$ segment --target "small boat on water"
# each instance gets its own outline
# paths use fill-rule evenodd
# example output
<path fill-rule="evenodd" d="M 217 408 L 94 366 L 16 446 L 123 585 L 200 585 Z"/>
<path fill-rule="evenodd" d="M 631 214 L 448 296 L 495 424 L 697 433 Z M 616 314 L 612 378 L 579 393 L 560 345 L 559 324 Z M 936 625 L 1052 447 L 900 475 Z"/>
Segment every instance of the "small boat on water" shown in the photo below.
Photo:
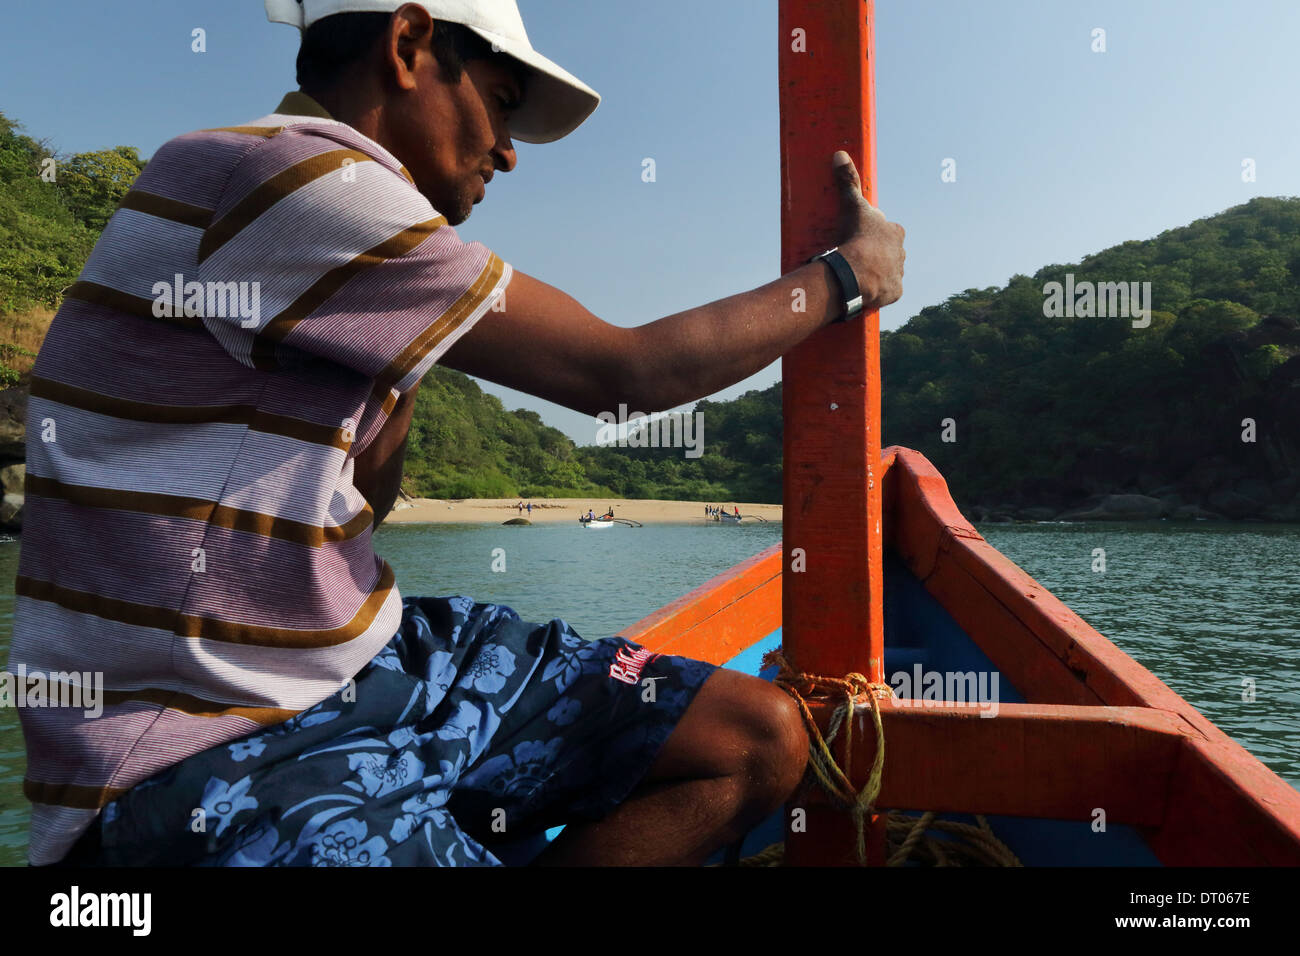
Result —
<path fill-rule="evenodd" d="M 618 524 L 633 528 L 643 527 L 642 523 L 633 519 L 615 517 L 612 508 L 600 516 L 595 516 L 591 510 L 585 515 L 580 516 L 579 521 L 584 529 L 597 530 L 606 529 Z"/>
<path fill-rule="evenodd" d="M 741 524 L 743 519 L 751 519 L 759 523 L 767 523 L 768 519 L 761 515 L 755 514 L 743 514 L 732 512 L 730 513 L 724 510 L 720 510 L 712 513 L 705 519 L 724 524 Z"/>

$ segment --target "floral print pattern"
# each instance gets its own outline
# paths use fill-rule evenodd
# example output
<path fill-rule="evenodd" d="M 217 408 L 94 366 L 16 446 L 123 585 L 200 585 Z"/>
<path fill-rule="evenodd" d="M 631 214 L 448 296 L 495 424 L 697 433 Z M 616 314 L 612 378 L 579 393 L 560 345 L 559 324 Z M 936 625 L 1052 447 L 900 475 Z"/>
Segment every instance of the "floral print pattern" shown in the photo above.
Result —
<path fill-rule="evenodd" d="M 277 725 L 195 755 L 132 788 L 108 805 L 65 861 L 71 865 L 326 866 L 460 866 L 525 862 L 545 845 L 540 836 L 555 824 L 598 819 L 618 805 L 639 783 L 714 665 L 661 654 L 645 663 L 641 677 L 657 679 L 656 700 L 643 701 L 641 685 L 613 679 L 608 671 L 620 649 L 626 655 L 640 648 L 619 637 L 586 642 L 559 618 L 542 625 L 523 622 L 511 608 L 458 597 L 406 599 L 400 631 L 366 667 L 330 698 Z"/>

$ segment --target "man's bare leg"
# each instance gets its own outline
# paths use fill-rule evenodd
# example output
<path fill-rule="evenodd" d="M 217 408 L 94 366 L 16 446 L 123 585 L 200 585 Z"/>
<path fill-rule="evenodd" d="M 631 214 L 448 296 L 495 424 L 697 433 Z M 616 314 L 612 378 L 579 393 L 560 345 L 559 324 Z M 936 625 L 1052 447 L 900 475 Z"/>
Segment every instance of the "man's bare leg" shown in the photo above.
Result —
<path fill-rule="evenodd" d="M 801 780 L 808 755 L 808 740 L 795 704 L 786 694 L 768 682 L 732 671 L 718 670 L 701 687 L 643 781 L 622 804 L 600 821 L 570 825 L 534 863 L 539 866 L 626 865 L 699 865 L 721 847 L 734 842 L 784 802 Z"/>

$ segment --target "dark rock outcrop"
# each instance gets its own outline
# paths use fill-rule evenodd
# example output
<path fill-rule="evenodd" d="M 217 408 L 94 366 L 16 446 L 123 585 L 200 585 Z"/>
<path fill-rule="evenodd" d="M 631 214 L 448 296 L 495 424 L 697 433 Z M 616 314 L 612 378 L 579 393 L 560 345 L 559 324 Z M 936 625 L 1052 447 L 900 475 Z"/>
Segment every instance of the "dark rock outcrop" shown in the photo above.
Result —
<path fill-rule="evenodd" d="M 0 391 L 0 483 L 3 493 L 3 502 L 0 506 L 0 531 L 17 531 L 21 529 L 23 498 L 23 487 L 25 475 L 26 439 L 25 427 L 29 389 L 25 386 L 17 386 Z"/>
<path fill-rule="evenodd" d="M 1105 495 L 1094 505 L 1065 513 L 1059 516 L 1059 520 L 1079 521 L 1154 520 L 1163 516 L 1166 506 L 1158 499 L 1142 495 L 1124 494 L 1122 495 Z"/>

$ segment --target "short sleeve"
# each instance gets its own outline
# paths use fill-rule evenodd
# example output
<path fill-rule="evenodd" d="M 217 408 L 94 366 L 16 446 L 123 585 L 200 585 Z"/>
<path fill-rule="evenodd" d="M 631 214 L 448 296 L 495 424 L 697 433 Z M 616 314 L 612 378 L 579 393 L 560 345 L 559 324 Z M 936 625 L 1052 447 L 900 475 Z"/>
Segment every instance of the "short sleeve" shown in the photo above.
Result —
<path fill-rule="evenodd" d="M 394 158 L 348 127 L 345 133 L 293 129 L 281 132 L 249 152 L 234 171 L 199 247 L 199 278 L 207 292 L 202 322 L 234 358 L 253 367 L 273 369 L 295 362 L 303 353 L 359 371 L 382 387 L 408 392 L 443 354 L 500 300 L 512 276 L 512 268 L 479 242 L 466 243 L 416 188 Z"/>

